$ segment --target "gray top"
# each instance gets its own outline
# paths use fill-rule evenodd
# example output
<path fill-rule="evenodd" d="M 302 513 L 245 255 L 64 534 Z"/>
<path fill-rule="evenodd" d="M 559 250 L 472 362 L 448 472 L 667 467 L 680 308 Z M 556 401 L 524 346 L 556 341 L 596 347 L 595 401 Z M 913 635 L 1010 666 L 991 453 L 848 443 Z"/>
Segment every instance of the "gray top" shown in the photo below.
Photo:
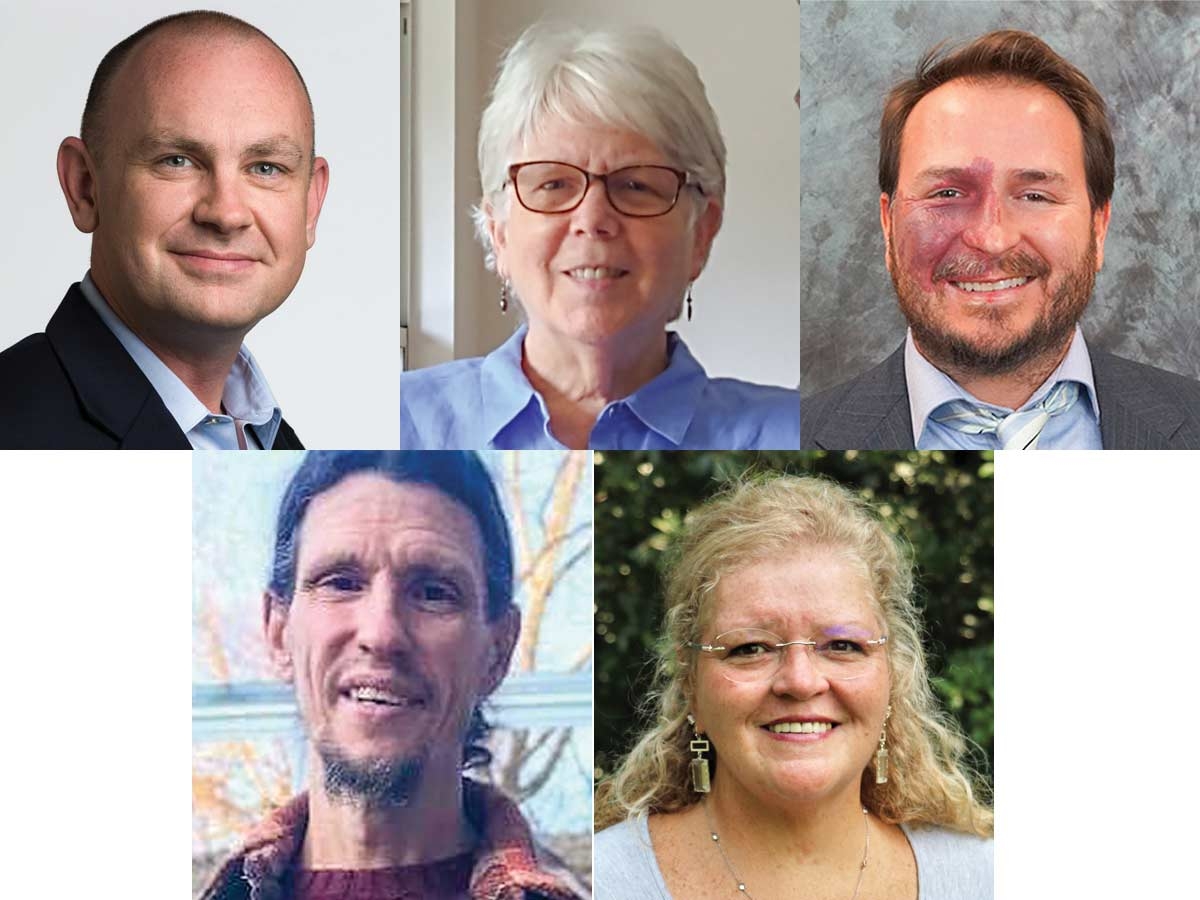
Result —
<path fill-rule="evenodd" d="M 912 827 L 901 825 L 915 856 L 919 884 L 918 900 L 992 900 L 994 891 L 993 876 L 993 841 L 940 828 Z M 672 900 L 652 850 L 646 817 L 642 816 L 611 827 L 595 835 L 593 885 L 595 900 Z"/>

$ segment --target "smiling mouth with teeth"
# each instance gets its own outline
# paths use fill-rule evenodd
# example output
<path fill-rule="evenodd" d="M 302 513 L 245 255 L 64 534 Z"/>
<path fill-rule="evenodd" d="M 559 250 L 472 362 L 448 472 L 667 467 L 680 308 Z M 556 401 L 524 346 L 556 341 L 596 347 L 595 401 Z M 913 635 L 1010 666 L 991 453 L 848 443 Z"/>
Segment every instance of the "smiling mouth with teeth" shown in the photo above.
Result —
<path fill-rule="evenodd" d="M 358 686 L 344 692 L 344 696 L 356 702 L 397 708 L 418 707 L 424 705 L 419 699 L 393 693 L 385 689 L 369 686 Z"/>
<path fill-rule="evenodd" d="M 613 267 L 580 267 L 566 271 L 568 275 L 575 279 L 587 281 L 621 277 L 627 273 L 627 270 Z"/>
<path fill-rule="evenodd" d="M 825 733 L 837 726 L 833 723 L 827 722 L 811 722 L 784 722 L 776 723 L 765 726 L 766 730 L 776 733 L 791 733 L 796 734 Z"/>
<path fill-rule="evenodd" d="M 1033 279 L 1026 276 L 990 282 L 964 282 L 952 281 L 951 284 L 963 291 L 978 293 L 984 293 L 1021 287 Z"/>

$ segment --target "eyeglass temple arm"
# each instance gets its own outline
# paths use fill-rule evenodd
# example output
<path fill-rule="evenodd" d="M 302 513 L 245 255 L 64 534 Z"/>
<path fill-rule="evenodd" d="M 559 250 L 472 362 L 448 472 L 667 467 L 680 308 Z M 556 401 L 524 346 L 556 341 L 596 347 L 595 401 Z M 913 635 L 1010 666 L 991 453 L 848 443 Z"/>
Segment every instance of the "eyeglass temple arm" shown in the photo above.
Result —
<path fill-rule="evenodd" d="M 687 647 L 702 651 L 709 652 L 729 649 L 724 646 L 704 644 L 689 641 L 685 643 Z M 798 645 L 817 646 L 819 642 L 811 640 L 797 640 L 793 641 L 783 642 L 772 646 L 778 649 L 794 645 Z M 882 645 L 887 643 L 888 639 L 887 634 L 878 639 L 862 641 L 869 645 Z"/>

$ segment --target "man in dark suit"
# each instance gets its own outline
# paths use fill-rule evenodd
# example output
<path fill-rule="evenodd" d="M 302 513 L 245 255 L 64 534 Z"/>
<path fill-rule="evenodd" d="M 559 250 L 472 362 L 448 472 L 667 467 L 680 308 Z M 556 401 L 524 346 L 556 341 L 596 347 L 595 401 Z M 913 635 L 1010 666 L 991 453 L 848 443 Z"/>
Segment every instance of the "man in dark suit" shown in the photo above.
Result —
<path fill-rule="evenodd" d="M 99 64 L 85 106 L 79 138 L 66 138 L 58 150 L 59 180 L 76 228 L 92 235 L 91 268 L 67 293 L 45 330 L 0 353 L 0 446 L 8 448 L 301 448 L 243 339 L 255 324 L 278 307 L 294 288 L 315 232 L 328 181 L 328 164 L 314 153 L 313 112 L 306 87 L 292 60 L 259 29 L 220 12 L 182 13 L 153 22 L 116 45 Z"/>
<path fill-rule="evenodd" d="M 1084 75 L 1033 34 L 999 30 L 946 54 L 936 48 L 919 63 L 916 76 L 893 87 L 885 103 L 880 132 L 880 211 L 888 270 L 909 328 L 904 344 L 875 369 L 802 401 L 802 447 L 844 449 L 1006 449 L 1200 448 L 1200 383 L 1088 348 L 1078 324 L 1102 264 L 1115 177 L 1115 153 L 1104 101 Z"/>

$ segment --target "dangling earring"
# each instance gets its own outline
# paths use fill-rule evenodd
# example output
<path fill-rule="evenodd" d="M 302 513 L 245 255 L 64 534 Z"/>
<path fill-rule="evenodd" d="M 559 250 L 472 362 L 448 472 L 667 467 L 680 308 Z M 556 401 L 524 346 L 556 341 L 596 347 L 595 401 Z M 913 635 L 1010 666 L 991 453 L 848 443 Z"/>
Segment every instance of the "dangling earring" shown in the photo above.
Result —
<path fill-rule="evenodd" d="M 891 713 L 891 707 L 889 703 L 886 711 L 883 726 L 881 733 L 879 747 L 875 755 L 876 784 L 883 784 L 888 782 L 888 752 L 886 748 L 887 730 L 886 732 L 887 723 Z"/>
<path fill-rule="evenodd" d="M 499 307 L 503 315 L 507 313 L 509 303 L 508 299 L 509 285 L 507 280 L 502 280 L 499 303 Z"/>
<path fill-rule="evenodd" d="M 708 761 L 704 754 L 710 749 L 710 744 L 703 736 L 703 732 L 695 731 L 694 738 L 689 745 L 689 750 L 697 755 L 690 762 L 690 772 L 693 791 L 700 793 L 710 793 L 710 773 Z M 689 714 L 687 718 L 690 724 L 694 725 L 695 721 L 693 716 Z"/>
<path fill-rule="evenodd" d="M 691 284 L 689 284 L 686 300 L 686 318 L 689 323 L 692 319 L 692 303 Z"/>

